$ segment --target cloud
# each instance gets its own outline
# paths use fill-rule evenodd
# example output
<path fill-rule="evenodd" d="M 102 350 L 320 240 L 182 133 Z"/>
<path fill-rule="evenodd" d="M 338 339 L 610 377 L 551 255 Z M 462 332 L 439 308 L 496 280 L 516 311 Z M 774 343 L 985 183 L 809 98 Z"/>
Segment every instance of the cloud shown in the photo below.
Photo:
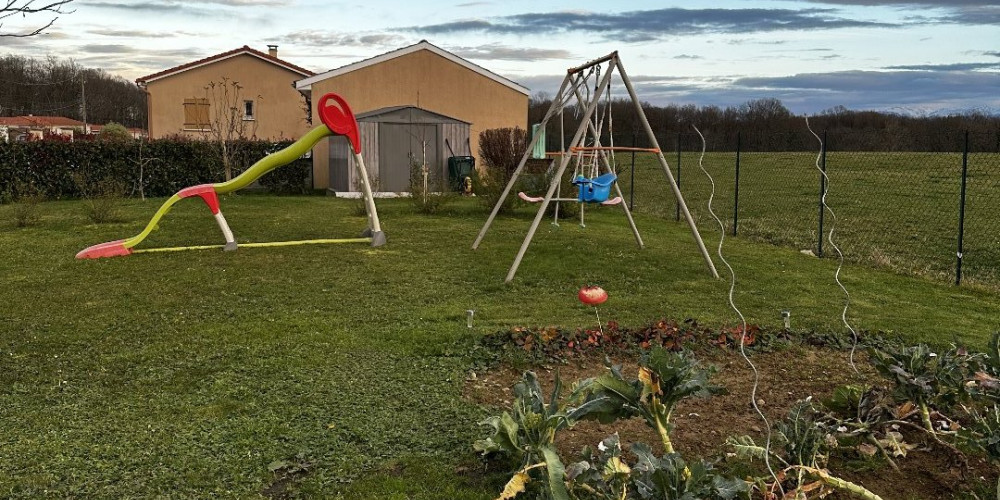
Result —
<path fill-rule="evenodd" d="M 135 12 L 166 13 L 182 12 L 190 10 L 182 4 L 167 2 L 123 2 L 103 1 L 87 2 L 86 7 L 94 7 L 103 9 L 120 10 Z"/>
<path fill-rule="evenodd" d="M 835 15 L 833 9 L 697 9 L 666 8 L 657 10 L 635 11 L 618 13 L 572 12 L 529 13 L 486 19 L 473 19 L 407 28 L 411 31 L 437 35 L 470 32 L 480 32 L 500 35 L 509 34 L 520 35 L 575 32 L 599 33 L 604 39 L 631 42 L 651 41 L 669 36 L 717 33 L 745 33 L 869 27 L 895 27 L 899 25 L 850 19 Z"/>
<path fill-rule="evenodd" d="M 886 69 L 897 70 L 939 71 L 951 72 L 952 71 L 970 71 L 984 69 L 995 69 L 1000 70 L 1000 62 L 991 62 L 989 63 L 963 63 L 939 64 L 903 65 L 886 66 Z M 996 77 L 1000 80 L 1000 74 Z"/>
<path fill-rule="evenodd" d="M 773 77 L 745 77 L 711 78 L 667 77 L 648 75 L 631 77 L 637 93 L 641 100 L 657 105 L 676 104 L 713 105 L 721 107 L 737 106 L 753 99 L 778 98 L 794 113 L 811 114 L 840 105 L 853 109 L 929 111 L 954 111 L 985 108 L 1000 109 L 1000 96 L 996 94 L 997 74 L 973 71 L 843 71 L 824 73 L 812 73 Z M 561 76 L 521 76 L 520 81 L 536 92 L 555 93 L 561 80 Z"/>
<path fill-rule="evenodd" d="M 282 42 L 327 48 L 332 47 L 341 47 L 378 48 L 382 49 L 389 48 L 395 48 L 404 43 L 405 38 L 399 35 L 386 33 L 346 33 L 339 33 L 322 30 L 301 30 L 286 34 L 281 37 Z"/>
<path fill-rule="evenodd" d="M 81 52 L 95 54 L 133 54 L 141 51 L 135 47 L 130 45 L 114 44 L 86 44 L 78 47 Z"/>
<path fill-rule="evenodd" d="M 833 5 L 884 7 L 895 7 L 902 10 L 917 7 L 927 9 L 939 9 L 948 13 L 942 15 L 924 14 L 920 16 L 915 16 L 911 19 L 916 22 L 937 24 L 944 23 L 951 23 L 973 25 L 995 25 L 1000 23 L 1000 7 L 995 0 L 966 0 L 946 1 L 924 0 L 805 0 L 806 2 Z"/>
<path fill-rule="evenodd" d="M 493 3 L 492 2 L 480 1 L 475 1 L 473 2 L 469 2 L 457 4 L 456 7 L 463 8 L 483 6 L 490 5 Z"/>
<path fill-rule="evenodd" d="M 961 0 L 951 1 L 929 0 L 820 0 L 803 0 L 812 3 L 818 3 L 828 5 L 878 6 L 918 6 L 948 8 L 984 6 L 996 6 L 995 0 Z M 790 0 L 793 1 L 804 1 L 802 0 Z"/>
<path fill-rule="evenodd" d="M 137 30 L 100 28 L 88 30 L 87 33 L 97 35 L 109 37 L 132 38 L 168 38 L 180 36 L 187 36 L 194 37 L 199 35 L 194 33 L 179 31 L 172 31 L 174 32 L 163 31 Z"/>
<path fill-rule="evenodd" d="M 681 55 L 674 56 L 673 59 L 688 60 L 695 60 L 704 59 L 704 57 L 697 55 L 683 54 L 679 54 Z"/>
<path fill-rule="evenodd" d="M 547 49 L 511 47 L 500 44 L 490 44 L 472 47 L 449 47 L 449 51 L 464 58 L 487 60 L 505 60 L 530 62 L 534 61 L 560 59 L 570 59 L 574 57 L 569 51 L 560 49 Z"/>

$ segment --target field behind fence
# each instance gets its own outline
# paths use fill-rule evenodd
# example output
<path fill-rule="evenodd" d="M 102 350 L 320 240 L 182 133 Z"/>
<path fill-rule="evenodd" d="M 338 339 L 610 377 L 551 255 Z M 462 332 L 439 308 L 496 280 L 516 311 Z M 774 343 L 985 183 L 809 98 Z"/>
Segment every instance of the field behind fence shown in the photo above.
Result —
<path fill-rule="evenodd" d="M 826 155 L 821 154 L 819 140 L 814 151 L 759 152 L 740 143 L 737 198 L 737 156 L 735 144 L 711 144 L 701 164 L 715 179 L 714 211 L 725 222 L 727 234 L 810 251 L 825 257 L 837 256 L 827 239 L 831 226 L 835 227 L 833 238 L 848 261 L 889 268 L 905 273 L 969 285 L 1000 289 L 1000 152 L 965 151 L 960 133 L 953 153 L 871 151 L 857 152 L 836 150 L 836 137 L 828 137 Z M 654 155 L 636 154 L 633 176 L 631 153 L 616 154 L 621 189 L 636 211 L 674 219 L 680 218 L 676 200 Z M 711 188 L 708 178 L 699 168 L 701 143 L 696 134 L 658 139 L 673 174 L 680 179 L 680 188 L 701 231 L 717 232 L 719 228 L 706 209 Z M 829 180 L 827 202 L 835 217 L 828 211 L 820 217 L 821 167 L 825 165 Z M 632 137 L 617 139 L 615 145 L 631 145 Z M 960 270 L 958 264 L 960 233 L 962 246 Z M 963 205 L 963 162 L 965 166 L 965 192 Z"/>

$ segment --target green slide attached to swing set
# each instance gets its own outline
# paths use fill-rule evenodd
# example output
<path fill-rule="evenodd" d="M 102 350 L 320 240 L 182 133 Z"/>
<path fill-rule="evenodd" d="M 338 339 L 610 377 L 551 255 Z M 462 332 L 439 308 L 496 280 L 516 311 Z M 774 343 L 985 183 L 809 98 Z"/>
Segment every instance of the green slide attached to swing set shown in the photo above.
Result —
<path fill-rule="evenodd" d="M 222 183 L 196 185 L 181 190 L 165 201 L 141 233 L 130 238 L 98 244 L 84 249 L 75 256 L 79 259 L 89 259 L 130 255 L 134 253 L 140 253 L 222 248 L 227 251 L 236 250 L 238 245 L 220 209 L 218 195 L 234 192 L 246 187 L 265 174 L 279 167 L 286 165 L 305 154 L 321 139 L 334 135 L 342 135 L 349 139 L 354 155 L 354 160 L 362 186 L 369 225 L 359 238 L 325 239 L 256 243 L 243 243 L 242 247 L 261 247 L 332 243 L 369 243 L 374 247 L 386 244 L 386 238 L 381 228 L 367 172 L 361 154 L 359 129 L 354 115 L 345 100 L 337 94 L 327 93 L 320 99 L 318 109 L 323 125 L 317 126 L 285 149 L 266 156 L 237 177 Z M 159 221 L 169 212 L 173 205 L 183 199 L 196 196 L 200 197 L 212 212 L 225 238 L 225 245 L 213 245 L 140 249 L 135 248 L 156 229 Z"/>

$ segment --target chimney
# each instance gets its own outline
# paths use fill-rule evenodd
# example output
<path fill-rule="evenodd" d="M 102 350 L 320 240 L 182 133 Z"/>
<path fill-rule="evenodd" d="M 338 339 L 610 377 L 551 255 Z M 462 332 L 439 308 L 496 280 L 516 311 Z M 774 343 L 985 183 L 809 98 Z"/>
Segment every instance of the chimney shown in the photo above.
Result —
<path fill-rule="evenodd" d="M 268 52 L 269 56 L 277 58 L 278 49 L 278 45 L 268 45 Z"/>

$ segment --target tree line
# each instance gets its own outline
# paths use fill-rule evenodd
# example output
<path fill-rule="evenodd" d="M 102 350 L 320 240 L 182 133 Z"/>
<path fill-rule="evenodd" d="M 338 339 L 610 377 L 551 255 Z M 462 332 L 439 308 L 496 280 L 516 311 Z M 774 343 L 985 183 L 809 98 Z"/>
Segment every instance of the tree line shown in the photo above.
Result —
<path fill-rule="evenodd" d="M 662 150 L 675 150 L 679 145 L 684 150 L 701 150 L 701 141 L 693 127 L 697 127 L 705 135 L 708 151 L 733 151 L 738 143 L 742 151 L 799 151 L 816 149 L 818 142 L 806 126 L 806 116 L 793 114 L 778 98 L 762 98 L 748 101 L 741 105 L 722 108 L 718 106 L 675 105 L 657 106 L 645 102 L 640 104 Z M 915 151 L 948 152 L 962 151 L 965 131 L 969 132 L 969 151 L 984 152 L 1000 152 L 1000 115 L 991 115 L 978 111 L 947 115 L 915 116 L 877 111 L 852 111 L 840 105 L 809 117 L 809 126 L 819 135 L 827 134 L 829 149 L 847 151 Z M 607 116 L 607 103 L 602 101 L 596 113 L 603 117 L 602 145 L 609 145 L 608 124 L 612 125 L 615 146 L 650 146 L 633 104 L 626 98 L 617 98 L 610 102 L 611 115 Z M 571 140 L 583 114 L 582 106 L 572 104 L 551 118 L 546 129 L 547 151 L 560 150 L 560 119 L 565 142 Z M 537 93 L 529 101 L 529 124 L 540 123 L 552 103 L 551 97 L 544 93 Z"/>
<path fill-rule="evenodd" d="M 146 93 L 133 83 L 119 76 L 109 74 L 103 70 L 83 67 L 73 61 L 49 57 L 41 60 L 17 55 L 6 55 L 0 58 L 0 116 L 20 116 L 24 115 L 49 116 L 63 116 L 93 124 L 120 123 L 129 127 L 145 128 L 147 121 Z"/>

